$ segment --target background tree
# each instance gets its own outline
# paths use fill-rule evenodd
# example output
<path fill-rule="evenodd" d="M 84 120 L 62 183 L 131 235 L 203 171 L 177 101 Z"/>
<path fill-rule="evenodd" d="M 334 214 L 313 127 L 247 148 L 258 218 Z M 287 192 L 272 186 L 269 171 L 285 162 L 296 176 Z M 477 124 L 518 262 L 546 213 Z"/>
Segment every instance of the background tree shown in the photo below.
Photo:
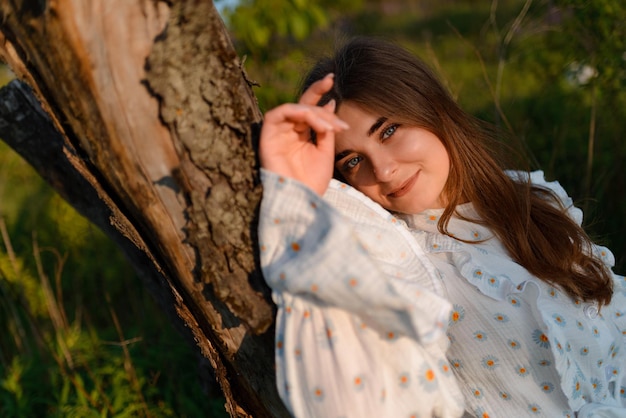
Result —
<path fill-rule="evenodd" d="M 210 360 L 226 399 L 228 412 L 234 416 L 281 416 L 285 411 L 276 394 L 273 376 L 272 309 L 254 258 L 253 216 L 260 196 L 252 147 L 253 129 L 261 117 L 221 20 L 210 1 L 78 1 L 38 2 L 14 0 L 1 2 L 3 56 L 20 78 L 27 81 L 46 113 L 42 113 L 28 89 L 18 84 L 6 91 L 3 102 L 3 138 L 29 161 L 77 209 L 104 230 L 118 243 L 165 308 L 174 311 L 205 357 Z M 46 127 L 46 121 L 59 133 Z"/>

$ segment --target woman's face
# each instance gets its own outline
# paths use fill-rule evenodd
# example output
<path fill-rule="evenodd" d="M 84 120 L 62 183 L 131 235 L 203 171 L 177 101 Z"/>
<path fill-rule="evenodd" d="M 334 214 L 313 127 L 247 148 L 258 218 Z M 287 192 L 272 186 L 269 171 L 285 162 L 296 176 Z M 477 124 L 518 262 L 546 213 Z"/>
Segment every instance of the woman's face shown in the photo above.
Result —
<path fill-rule="evenodd" d="M 337 113 L 340 118 L 349 124 L 350 128 L 337 134 L 335 148 L 335 167 L 351 185 L 387 209 L 392 211 L 410 214 L 418 213 L 427 209 L 442 208 L 447 204 L 442 194 L 449 174 L 450 163 L 448 154 L 443 144 L 436 135 L 422 128 L 406 126 L 363 110 L 349 101 L 342 103 Z"/>

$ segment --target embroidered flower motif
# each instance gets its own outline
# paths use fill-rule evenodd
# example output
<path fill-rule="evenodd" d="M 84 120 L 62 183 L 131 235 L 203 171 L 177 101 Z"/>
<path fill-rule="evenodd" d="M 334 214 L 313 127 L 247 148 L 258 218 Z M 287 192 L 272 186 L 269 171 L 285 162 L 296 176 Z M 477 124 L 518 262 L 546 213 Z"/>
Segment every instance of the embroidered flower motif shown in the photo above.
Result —
<path fill-rule="evenodd" d="M 554 386 L 552 383 L 548 382 L 544 382 L 540 384 L 541 390 L 546 393 L 550 393 L 553 392 L 554 388 Z"/>
<path fill-rule="evenodd" d="M 541 360 L 537 363 L 538 365 L 543 367 L 547 367 L 551 366 L 552 362 L 550 360 L 544 359 L 542 360 Z"/>
<path fill-rule="evenodd" d="M 527 367 L 518 365 L 517 367 L 516 365 L 515 372 L 521 377 L 525 377 L 529 375 L 529 371 Z"/>
<path fill-rule="evenodd" d="M 398 380 L 401 387 L 405 388 L 409 386 L 410 384 L 410 377 L 408 373 L 401 373 L 399 376 Z"/>
<path fill-rule="evenodd" d="M 558 291 L 554 288 L 550 288 L 548 292 L 549 296 L 555 299 L 558 298 Z"/>
<path fill-rule="evenodd" d="M 521 344 L 516 340 L 510 339 L 507 341 L 507 345 L 512 349 L 516 350 L 521 348 Z"/>
<path fill-rule="evenodd" d="M 585 356 L 589 354 L 589 348 L 586 346 L 582 346 L 580 350 L 580 354 L 581 356 Z"/>
<path fill-rule="evenodd" d="M 486 410 L 485 412 L 485 409 L 481 407 L 480 407 L 475 410 L 475 416 L 479 417 L 480 418 L 490 418 L 490 416 Z"/>
<path fill-rule="evenodd" d="M 614 377 L 618 376 L 620 374 L 620 370 L 619 367 L 610 367 L 607 372 L 607 375 L 610 375 Z"/>
<path fill-rule="evenodd" d="M 581 330 L 584 330 L 584 326 L 582 322 L 580 321 L 576 321 L 577 328 Z"/>
<path fill-rule="evenodd" d="M 437 389 L 438 385 L 438 380 L 437 382 L 435 371 L 430 368 L 426 363 L 422 368 L 419 374 L 419 381 L 421 385 L 427 392 L 431 392 Z"/>
<path fill-rule="evenodd" d="M 474 334 L 474 339 L 482 342 L 487 340 L 487 336 L 484 332 L 480 331 L 476 331 Z"/>
<path fill-rule="evenodd" d="M 565 327 L 566 325 L 566 321 L 564 317 L 559 314 L 554 314 L 552 317 L 554 321 L 555 324 L 561 327 Z"/>
<path fill-rule="evenodd" d="M 626 398 L 626 387 L 622 386 L 620 388 L 619 394 L 621 398 Z"/>
<path fill-rule="evenodd" d="M 360 375 L 358 375 L 354 377 L 353 382 L 353 386 L 356 391 L 360 391 L 363 390 L 364 386 L 364 380 L 362 376 Z"/>
<path fill-rule="evenodd" d="M 600 332 L 597 326 L 592 326 L 592 334 L 595 338 L 599 338 L 600 336 Z"/>
<path fill-rule="evenodd" d="M 499 393 L 499 397 L 503 400 L 507 401 L 511 400 L 511 398 L 510 394 L 506 392 L 500 391 Z"/>
<path fill-rule="evenodd" d="M 593 389 L 596 394 L 600 393 L 603 388 L 603 384 L 602 383 L 599 379 L 595 378 L 591 378 L 590 381 L 591 385 Z"/>
<path fill-rule="evenodd" d="M 499 359 L 492 355 L 487 355 L 489 356 L 484 357 L 481 362 L 484 368 L 488 369 L 489 370 L 493 370 L 499 366 Z"/>
<path fill-rule="evenodd" d="M 482 279 L 484 274 L 482 270 L 480 269 L 478 269 L 473 272 L 473 277 L 480 279 Z"/>
<path fill-rule="evenodd" d="M 572 393 L 571 397 L 574 399 L 576 399 L 580 398 L 582 394 L 581 385 L 580 381 L 577 378 L 574 383 L 572 389 Z"/>
<path fill-rule="evenodd" d="M 555 341 L 555 346 L 558 352 L 562 355 L 564 352 L 562 344 L 557 340 L 555 338 L 554 343 Z"/>
<path fill-rule="evenodd" d="M 473 239 L 477 241 L 481 240 L 482 236 L 482 235 L 479 231 L 475 230 L 471 232 L 471 236 Z"/>
<path fill-rule="evenodd" d="M 465 315 L 465 311 L 463 307 L 457 304 L 454 304 L 453 307 L 450 318 L 450 324 L 458 323 L 460 322 L 464 319 Z"/>
<path fill-rule="evenodd" d="M 324 399 L 325 395 L 323 389 L 319 387 L 315 387 L 313 390 L 314 399 L 318 401 L 322 401 Z"/>
<path fill-rule="evenodd" d="M 532 334 L 532 338 L 535 343 L 541 347 L 546 349 L 549 348 L 550 344 L 547 336 L 541 330 L 537 329 L 535 330 L 534 330 Z"/>
<path fill-rule="evenodd" d="M 438 364 L 440 369 L 444 375 L 446 375 L 450 373 L 451 371 L 450 365 L 445 361 L 443 360 L 439 360 Z"/>
<path fill-rule="evenodd" d="M 509 320 L 508 316 L 504 314 L 500 313 L 497 313 L 493 315 L 494 320 L 495 320 L 502 323 L 507 323 Z"/>
<path fill-rule="evenodd" d="M 472 391 L 473 396 L 477 399 L 482 399 L 483 397 L 483 393 L 481 389 L 479 388 L 474 388 Z"/>
<path fill-rule="evenodd" d="M 450 364 L 454 369 L 459 370 L 463 368 L 463 364 L 460 360 L 456 359 L 452 359 L 451 361 L 450 359 Z"/>
<path fill-rule="evenodd" d="M 325 334 L 326 339 L 329 345 L 329 346 L 333 346 L 337 339 L 334 330 L 334 328 L 331 323 L 327 321 L 326 323 Z"/>
<path fill-rule="evenodd" d="M 541 412 L 541 408 L 538 404 L 534 403 L 533 404 L 529 404 L 528 407 L 529 412 L 533 413 L 534 414 L 540 414 Z"/>
<path fill-rule="evenodd" d="M 489 285 L 492 287 L 498 287 L 500 283 L 500 281 L 497 277 L 493 276 L 491 276 L 488 280 Z"/>
<path fill-rule="evenodd" d="M 513 296 L 509 295 L 507 298 L 508 301 L 511 306 L 518 308 L 522 305 L 520 305 L 520 300 Z"/>

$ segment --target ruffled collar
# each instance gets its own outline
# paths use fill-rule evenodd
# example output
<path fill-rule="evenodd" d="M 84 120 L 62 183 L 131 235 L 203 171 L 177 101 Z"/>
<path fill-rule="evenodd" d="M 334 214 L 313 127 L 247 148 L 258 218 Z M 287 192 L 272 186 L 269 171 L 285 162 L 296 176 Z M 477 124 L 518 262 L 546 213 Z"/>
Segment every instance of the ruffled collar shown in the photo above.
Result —
<path fill-rule="evenodd" d="M 426 252 L 430 254 L 449 253 L 448 260 L 455 265 L 461 275 L 485 295 L 497 300 L 506 300 L 511 294 L 522 292 L 526 282 L 531 281 L 535 278 L 523 267 L 511 259 L 501 243 L 488 228 L 477 223 L 461 219 L 458 215 L 470 219 L 481 220 L 472 203 L 458 205 L 448 224 L 448 231 L 451 236 L 441 234 L 437 226 L 444 209 L 431 209 L 417 214 L 400 216 L 406 223 L 414 237 L 420 242 Z"/>

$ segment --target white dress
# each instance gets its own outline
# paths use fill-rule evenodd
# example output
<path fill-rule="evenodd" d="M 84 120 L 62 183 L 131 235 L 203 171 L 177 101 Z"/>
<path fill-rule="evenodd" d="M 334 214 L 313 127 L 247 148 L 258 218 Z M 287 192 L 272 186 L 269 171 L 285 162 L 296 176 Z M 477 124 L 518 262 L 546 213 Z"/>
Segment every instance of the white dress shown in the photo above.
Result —
<path fill-rule="evenodd" d="M 565 294 L 537 280 L 507 256 L 495 238 L 480 244 L 465 244 L 437 233 L 436 223 L 441 211 L 430 211 L 406 218 L 406 224 L 349 186 L 333 180 L 324 200 L 297 182 L 263 171 L 264 197 L 262 201 L 259 240 L 263 270 L 278 308 L 276 328 L 276 367 L 278 390 L 285 404 L 296 417 L 459 417 L 466 408 L 468 415 L 485 417 L 538 416 L 574 416 L 576 410 L 579 417 L 624 417 L 624 324 L 619 306 L 626 308 L 622 278 L 617 277 L 614 302 L 598 314 L 593 305 L 572 302 Z M 459 236 L 480 240 L 490 235 L 488 230 L 453 218 L 449 229 Z M 606 249 L 600 249 L 610 264 L 612 256 Z M 471 214 L 471 204 L 458 208 Z"/>

